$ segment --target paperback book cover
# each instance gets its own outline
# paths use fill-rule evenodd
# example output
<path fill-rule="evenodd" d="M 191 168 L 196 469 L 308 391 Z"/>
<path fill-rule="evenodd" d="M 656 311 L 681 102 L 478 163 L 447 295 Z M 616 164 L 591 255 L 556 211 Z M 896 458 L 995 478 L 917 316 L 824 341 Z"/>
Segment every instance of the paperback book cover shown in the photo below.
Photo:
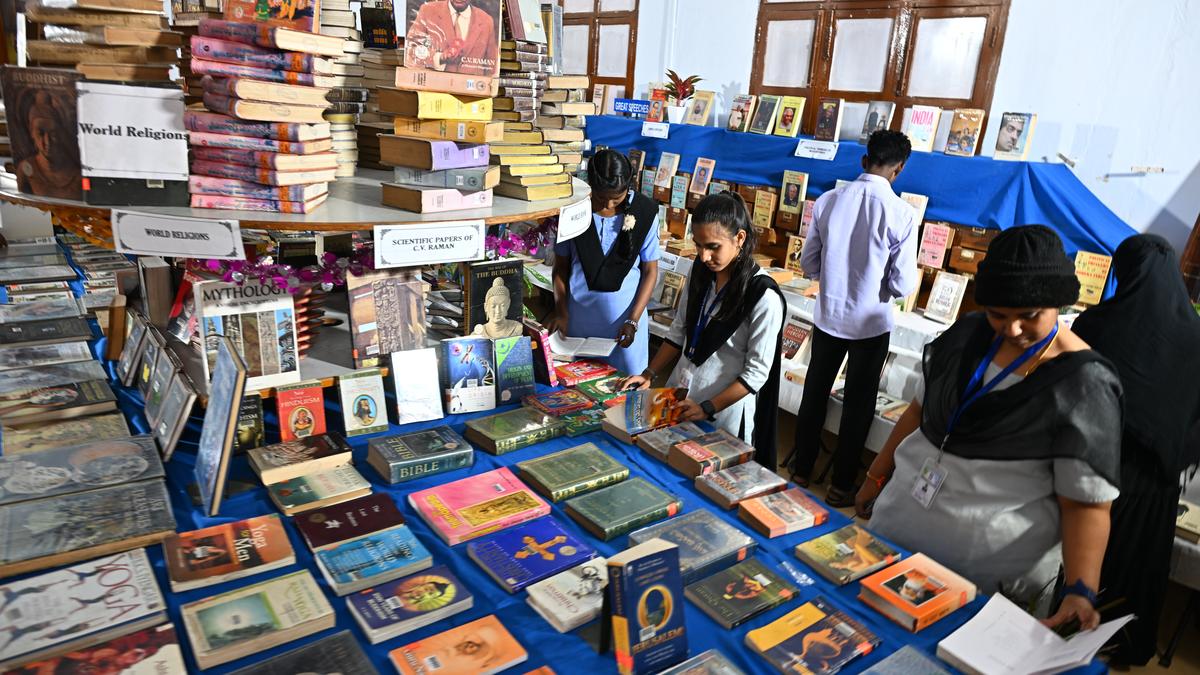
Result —
<path fill-rule="evenodd" d="M 382 583 L 348 597 L 347 604 L 351 614 L 374 644 L 431 624 L 471 608 L 474 599 L 468 587 L 461 582 L 446 565 L 438 565 L 405 577 Z"/>
<path fill-rule="evenodd" d="M 778 537 L 825 523 L 828 518 L 828 510 L 800 488 L 792 488 L 781 492 L 776 492 L 744 500 L 738 503 L 740 519 L 750 525 L 757 531 L 771 538 Z"/>
<path fill-rule="evenodd" d="M 269 285 L 253 284 L 240 285 L 218 281 L 203 281 L 192 285 L 206 358 L 201 359 L 205 381 L 211 379 L 216 357 L 218 336 L 229 337 L 236 351 L 245 363 L 247 379 L 246 388 L 254 390 L 294 383 L 300 381 L 294 302 L 290 294 Z"/>
<path fill-rule="evenodd" d="M 449 414 L 476 412 L 494 409 L 496 405 L 496 379 L 493 345 L 491 339 L 476 337 L 444 339 L 440 345 L 442 352 L 439 359 L 440 379 L 443 388 L 445 408 Z"/>
<path fill-rule="evenodd" d="M 710 649 L 669 669 L 663 671 L 658 675 L 744 675 L 743 671 L 736 666 L 719 651 L 715 649 Z"/>
<path fill-rule="evenodd" d="M 501 23 L 500 0 L 474 0 L 471 5 L 472 11 L 466 28 L 458 28 L 448 4 L 431 0 L 407 0 L 401 6 L 406 27 L 405 36 L 404 67 L 408 68 L 493 77 L 499 75 Z"/>
<path fill-rule="evenodd" d="M 528 407 L 533 408 L 547 415 L 556 416 L 561 416 L 593 407 L 594 402 L 580 391 L 573 389 L 562 389 L 555 391 L 530 395 L 524 398 L 523 403 Z"/>
<path fill-rule="evenodd" d="M 382 377 L 378 368 L 357 371 L 340 376 L 338 380 L 342 413 L 347 437 L 377 433 L 387 430 L 388 426 L 385 395 Z"/>
<path fill-rule="evenodd" d="M 466 425 L 465 438 L 492 454 L 500 455 L 560 436 L 563 432 L 565 424 L 561 419 L 544 414 L 535 409 L 522 407 L 514 410 L 469 420 Z"/>
<path fill-rule="evenodd" d="M 798 545 L 795 550 L 796 556 L 826 578 L 840 586 L 868 575 L 900 559 L 901 554 L 877 538 L 867 530 L 852 524 Z"/>
<path fill-rule="evenodd" d="M 387 354 L 408 350 L 422 350 L 425 346 L 425 304 L 420 275 L 410 270 L 375 270 L 359 276 L 347 274 L 347 291 L 349 295 L 349 311 L 352 352 L 356 369 L 382 366 Z"/>
<path fill-rule="evenodd" d="M 179 592 L 241 578 L 287 566 L 295 562 L 295 556 L 279 516 L 270 514 L 168 536 L 163 542 L 163 553 L 172 591 Z"/>
<path fill-rule="evenodd" d="M 275 483 L 351 463 L 351 447 L 337 434 L 324 434 L 280 443 L 253 449 L 248 454 L 250 465 L 267 486 Z"/>
<path fill-rule="evenodd" d="M 468 543 L 467 554 L 490 576 L 510 593 L 515 593 L 534 583 L 576 566 L 596 556 L 595 550 L 568 532 L 552 517 L 524 523 Z"/>
<path fill-rule="evenodd" d="M 370 439 L 368 446 L 368 463 L 389 483 L 395 484 L 472 465 L 474 460 L 474 450 L 466 441 L 448 426 L 441 426 L 430 429 Z"/>
<path fill-rule="evenodd" d="M 330 545 L 315 552 L 314 557 L 320 570 L 338 595 L 344 595 L 377 583 L 389 580 L 427 568 L 432 564 L 432 556 L 406 525 L 400 525 L 351 540 Z"/>
<path fill-rule="evenodd" d="M 880 642 L 879 638 L 862 624 L 838 609 L 822 596 L 813 599 L 766 626 L 749 631 L 745 638 L 746 645 L 762 656 L 781 672 L 814 673 L 835 673 L 855 659 L 871 652 Z"/>
<path fill-rule="evenodd" d="M 518 402 L 534 392 L 533 352 L 530 340 L 527 336 L 518 336 L 494 339 L 494 350 L 497 367 L 497 406 Z"/>
<path fill-rule="evenodd" d="M 404 524 L 404 519 L 392 498 L 387 493 L 376 493 L 331 506 L 312 510 L 293 518 L 293 522 L 310 548 L 315 551 Z"/>
<path fill-rule="evenodd" d="M 436 348 L 421 349 L 393 352 L 390 359 L 397 413 L 397 424 L 402 425 L 415 422 L 437 420 L 443 417 L 442 393 L 439 388 L 439 354 Z"/>
<path fill-rule="evenodd" d="M 318 473 L 305 475 L 270 485 L 268 489 L 271 498 L 285 514 L 289 515 L 370 494 L 370 484 L 349 463 Z"/>
<path fill-rule="evenodd" d="M 604 558 L 596 557 L 570 569 L 527 587 L 527 603 L 560 632 L 569 632 L 600 616 L 607 582 L 607 562 Z"/>
<path fill-rule="evenodd" d="M 261 394 L 255 392 L 248 392 L 244 394 L 239 410 L 235 436 L 235 451 L 243 453 L 251 449 L 265 446 L 265 433 L 263 419 L 263 406 Z"/>
<path fill-rule="evenodd" d="M 522 461 L 517 464 L 522 477 L 537 491 L 555 502 L 627 479 L 630 470 L 592 443 L 586 443 L 581 445 L 531 460 Z"/>
<path fill-rule="evenodd" d="M 912 673 L 920 673 L 924 675 L 950 675 L 950 671 L 943 667 L 940 662 L 933 659 L 912 645 L 906 645 L 864 671 L 862 675 L 908 675 Z"/>
<path fill-rule="evenodd" d="M 5 671 L 5 675 L 37 675 L 51 673 L 55 675 L 91 675 L 97 672 L 103 672 L 112 675 L 155 675 L 186 672 L 183 656 L 173 624 L 166 623 L 127 633 L 59 655 L 24 663 L 14 669 Z M 111 669 L 96 671 L 106 666 Z"/>
<path fill-rule="evenodd" d="M 679 548 L 680 570 L 685 584 L 694 582 L 752 556 L 758 546 L 753 538 L 747 535 L 706 509 L 700 509 L 630 533 L 629 540 L 631 544 L 639 544 L 656 538 L 671 542 Z"/>
<path fill-rule="evenodd" d="M 599 538 L 606 541 L 644 525 L 677 515 L 682 506 L 681 500 L 653 485 L 641 477 L 636 477 L 566 500 L 565 511 L 590 532 Z"/>
<path fill-rule="evenodd" d="M 686 398 L 688 390 L 681 388 L 651 388 L 642 390 L 631 391 L 626 394 L 625 407 L 625 430 L 631 435 L 635 435 L 658 428 L 671 425 L 677 422 L 680 411 L 675 405 Z"/>
<path fill-rule="evenodd" d="M 607 377 L 582 383 L 577 386 L 578 391 L 594 401 L 608 407 L 624 404 L 627 397 L 625 392 L 621 390 L 621 385 L 625 378 L 625 375 L 617 374 Z"/>
<path fill-rule="evenodd" d="M 0 405 L 0 419 L 7 425 L 25 425 L 42 422 L 48 422 L 108 411 L 115 408 L 116 397 L 106 381 L 100 379 L 6 392 Z"/>
<path fill-rule="evenodd" d="M 277 408 L 281 440 L 286 442 L 326 433 L 326 424 L 323 387 L 318 379 L 291 385 L 281 386 L 276 389 Z"/>
<path fill-rule="evenodd" d="M 623 675 L 638 675 L 656 673 L 687 658 L 688 640 L 684 616 L 683 584 L 679 571 L 678 551 L 675 545 L 662 540 L 654 540 L 633 546 L 608 559 L 608 594 L 612 616 L 613 647 L 619 672 Z"/>
<path fill-rule="evenodd" d="M 489 615 L 484 617 L 393 650 L 389 654 L 392 663 L 400 675 L 425 675 L 436 670 L 443 670 L 447 673 L 472 673 L 487 674 L 498 673 L 527 660 L 528 654 L 518 641 L 509 633 L 495 615 Z"/>
<path fill-rule="evenodd" d="M 690 478 L 720 470 L 747 461 L 753 457 L 755 451 L 753 447 L 724 430 L 720 430 L 678 443 L 669 450 L 668 462 L 671 467 Z"/>
<path fill-rule="evenodd" d="M 166 604 L 155 580 L 152 566 L 143 550 L 134 550 L 108 556 L 1 585 L 0 593 L 4 598 L 4 631 L 9 637 L 0 647 L 0 670 L 6 672 L 17 665 L 67 652 L 163 622 L 166 615 Z"/>
<path fill-rule="evenodd" d="M 565 434 L 569 437 L 574 437 L 601 430 L 604 419 L 604 408 L 597 407 L 568 414 L 562 417 L 565 425 Z"/>
<path fill-rule="evenodd" d="M 639 435 L 636 440 L 636 445 L 661 461 L 667 462 L 671 446 L 707 434 L 708 432 L 692 422 L 683 422 L 674 425 L 650 431 Z"/>
<path fill-rule="evenodd" d="M 612 375 L 616 373 L 616 368 L 606 363 L 594 360 L 585 359 L 554 367 L 557 377 L 563 386 L 576 386 L 584 382 L 598 379 Z"/>
<path fill-rule="evenodd" d="M 123 414 L 119 412 L 105 414 L 60 421 L 53 424 L 19 428 L 5 426 L 0 432 L 0 443 L 3 455 L 10 456 L 62 447 L 82 444 L 95 439 L 115 440 L 130 437 L 129 429 Z"/>
<path fill-rule="evenodd" d="M 190 418 L 197 395 L 185 373 L 177 373 L 169 386 L 162 405 L 162 413 L 153 431 L 164 461 L 168 461 L 172 455 L 180 437 Z"/>
<path fill-rule="evenodd" d="M 795 586 L 754 558 L 749 558 L 686 587 L 685 596 L 726 629 L 730 629 L 743 623 L 754 617 L 795 598 L 798 592 Z"/>
<path fill-rule="evenodd" d="M 350 631 L 343 630 L 249 666 L 233 671 L 232 675 L 294 675 L 298 673 L 353 673 L 357 675 L 378 675 L 377 671 Z"/>
<path fill-rule="evenodd" d="M 696 489 L 723 508 L 729 509 L 735 507 L 743 500 L 786 489 L 787 481 L 772 471 L 752 460 L 738 465 L 696 477 L 694 482 Z"/>
<path fill-rule="evenodd" d="M 254 0 L 225 0 L 222 18 L 231 21 L 257 23 L 266 26 L 281 27 L 309 33 L 318 33 L 321 28 L 320 12 L 321 4 L 319 0 L 312 0 L 306 3 L 281 3 L 277 4 L 254 2 Z"/>
<path fill-rule="evenodd" d="M 73 70 L 48 68 L 22 68 L 7 66 L 0 70 L 0 81 L 5 99 L 7 135 L 11 144 L 10 152 L 14 163 L 18 190 L 23 193 L 47 197 L 76 200 L 82 200 L 82 170 L 77 135 L 77 85 L 83 76 Z"/>
<path fill-rule="evenodd" d="M 96 441 L 80 445 L 38 451 L 15 455 L 0 456 L 0 505 L 91 490 L 102 487 L 164 477 L 164 471 L 153 438 L 147 434 L 130 438 Z"/>
<path fill-rule="evenodd" d="M 924 629 L 973 600 L 977 592 L 975 585 L 921 553 L 917 553 L 866 578 L 861 583 L 859 599 L 910 631 L 917 632 Z"/>
<path fill-rule="evenodd" d="M 549 514 L 550 506 L 516 478 L 508 468 L 503 467 L 491 471 L 412 493 L 408 497 L 411 506 L 446 543 L 454 545 Z"/>
<path fill-rule="evenodd" d="M 16 304 L 6 304 L 0 305 L 0 323 L 19 323 L 38 320 L 48 320 L 83 316 L 83 311 L 77 298 L 70 299 L 48 300 Z"/>

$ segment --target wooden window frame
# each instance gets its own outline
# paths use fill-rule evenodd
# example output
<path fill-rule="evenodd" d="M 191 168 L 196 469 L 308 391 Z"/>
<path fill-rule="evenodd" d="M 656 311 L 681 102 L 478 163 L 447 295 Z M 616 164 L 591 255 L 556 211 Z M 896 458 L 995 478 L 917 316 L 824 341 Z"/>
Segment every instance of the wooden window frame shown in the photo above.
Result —
<path fill-rule="evenodd" d="M 564 10 L 563 25 L 589 25 L 589 37 L 587 74 L 593 84 L 604 84 L 621 85 L 625 87 L 625 97 L 633 98 L 634 90 L 634 79 L 638 24 L 638 15 L 641 0 L 634 0 L 633 10 L 603 12 L 598 10 L 602 0 L 593 0 L 593 8 L 592 12 L 567 14 Z M 629 43 L 627 47 L 626 73 L 625 77 L 601 77 L 597 76 L 599 49 L 599 29 L 600 25 L 629 25 Z"/>
<path fill-rule="evenodd" d="M 915 105 L 931 105 L 945 109 L 968 108 L 990 110 L 1006 31 L 1010 0 L 817 0 L 805 2 L 771 2 L 760 0 L 749 92 L 756 95 L 768 94 L 802 96 L 807 99 L 801 122 L 801 132 L 811 133 L 815 127 L 819 98 L 828 97 L 841 98 L 848 102 L 891 101 L 897 105 L 890 129 L 900 129 L 905 109 Z M 956 99 L 909 96 L 904 92 L 910 80 L 918 24 L 920 20 L 982 15 L 987 17 L 987 31 L 981 48 L 971 99 Z M 880 18 L 893 17 L 893 23 L 882 90 L 878 92 L 832 91 L 829 87 L 837 20 L 849 18 Z M 771 87 L 762 85 L 768 24 L 773 21 L 808 19 L 816 21 L 810 65 L 809 86 L 805 88 Z"/>

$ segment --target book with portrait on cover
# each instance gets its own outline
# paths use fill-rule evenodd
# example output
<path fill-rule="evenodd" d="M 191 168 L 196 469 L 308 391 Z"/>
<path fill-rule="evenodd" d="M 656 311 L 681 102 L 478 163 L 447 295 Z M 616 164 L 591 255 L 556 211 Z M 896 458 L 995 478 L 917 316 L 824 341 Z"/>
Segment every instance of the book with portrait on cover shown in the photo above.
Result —
<path fill-rule="evenodd" d="M 549 514 L 550 508 L 546 502 L 518 480 L 508 468 L 502 467 L 491 471 L 412 493 L 407 497 L 411 506 L 447 544 L 454 545 Z"/>
<path fill-rule="evenodd" d="M 338 378 L 338 384 L 344 425 L 347 437 L 377 433 L 388 430 L 386 403 L 382 377 L 378 369 L 367 369 L 345 374 Z"/>
<path fill-rule="evenodd" d="M 68 69 L 6 66 L 0 69 L 0 82 L 5 102 L 7 129 L 19 192 L 46 197 L 82 200 L 82 171 L 76 126 L 78 117 L 76 87 L 83 75 Z"/>
<path fill-rule="evenodd" d="M 474 598 L 469 588 L 460 581 L 447 566 L 438 565 L 405 577 L 378 584 L 347 597 L 348 610 L 373 645 L 431 624 L 472 608 Z"/>
<path fill-rule="evenodd" d="M 916 553 L 862 580 L 859 597 L 862 601 L 910 631 L 917 632 L 926 628 L 957 609 L 974 600 L 977 590 L 974 584 L 921 553 Z"/>
<path fill-rule="evenodd" d="M 172 591 L 176 593 L 233 580 L 285 567 L 295 562 L 295 555 L 279 516 L 271 514 L 170 535 L 163 542 L 163 555 Z"/>
<path fill-rule="evenodd" d="M 310 380 L 276 388 L 276 400 L 281 440 L 286 442 L 326 433 L 326 423 L 324 399 L 324 391 L 320 380 Z"/>

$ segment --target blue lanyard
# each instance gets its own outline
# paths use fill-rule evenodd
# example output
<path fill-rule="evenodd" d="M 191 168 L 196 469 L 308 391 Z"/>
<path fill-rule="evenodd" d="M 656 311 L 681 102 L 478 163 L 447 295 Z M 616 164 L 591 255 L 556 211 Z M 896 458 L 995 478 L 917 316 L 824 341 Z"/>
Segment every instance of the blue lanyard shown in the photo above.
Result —
<path fill-rule="evenodd" d="M 697 344 L 700 337 L 703 332 L 723 294 L 728 287 L 728 282 L 713 298 L 711 303 L 707 303 L 709 292 L 707 288 L 700 307 L 700 315 L 692 332 L 691 338 L 688 343 L 686 355 L 689 359 L 694 355 Z"/>
<path fill-rule="evenodd" d="M 1049 335 L 1027 349 L 995 377 L 985 383 L 983 379 L 989 366 L 1002 344 L 1002 338 L 996 338 L 969 381 L 959 405 L 952 415 L 947 426 L 942 445 L 943 446 L 966 409 L 979 399 L 991 391 L 1002 381 L 1054 340 L 1058 331 L 1057 322 Z"/>

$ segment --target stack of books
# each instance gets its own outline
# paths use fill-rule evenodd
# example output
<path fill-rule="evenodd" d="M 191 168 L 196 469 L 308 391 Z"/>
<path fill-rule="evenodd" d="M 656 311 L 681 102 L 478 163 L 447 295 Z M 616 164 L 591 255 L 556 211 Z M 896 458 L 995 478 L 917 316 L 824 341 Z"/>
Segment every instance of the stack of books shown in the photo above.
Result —
<path fill-rule="evenodd" d="M 580 170 L 582 163 L 582 153 L 591 149 L 590 143 L 584 136 L 585 116 L 596 113 L 596 105 L 588 100 L 589 78 L 584 75 L 551 75 L 547 81 L 547 90 L 543 98 L 541 112 L 535 125 L 543 131 L 544 138 L 554 154 L 564 166 L 568 173 L 574 174 Z"/>
<path fill-rule="evenodd" d="M 343 54 L 333 62 L 331 77 L 335 86 L 326 95 L 329 105 L 324 118 L 331 124 L 332 148 L 337 154 L 337 177 L 349 177 L 355 174 L 358 159 L 356 125 L 367 101 L 368 91 L 363 82 L 364 68 L 361 61 L 364 45 L 360 31 L 356 27 L 356 18 L 350 7 L 349 0 L 323 0 L 321 10 L 321 35 L 343 38 Z"/>
<path fill-rule="evenodd" d="M 191 207 L 306 213 L 323 203 L 329 182 L 335 178 L 338 155 L 333 152 L 329 124 L 323 119 L 330 88 L 319 86 L 318 73 L 328 73 L 333 66 L 320 56 L 342 56 L 343 39 L 291 29 L 243 22 L 201 19 L 198 36 L 191 39 L 193 73 L 202 74 L 204 107 L 213 114 L 189 112 L 185 119 L 192 148 Z"/>
<path fill-rule="evenodd" d="M 87 79 L 118 81 L 142 80 L 149 81 L 170 81 L 170 67 L 178 63 L 177 51 L 182 45 L 182 34 L 167 30 L 163 5 L 160 0 L 72 0 L 68 2 L 32 2 L 27 7 L 28 18 L 41 26 L 41 38 L 27 41 L 27 54 L 31 64 L 72 66 Z"/>
<path fill-rule="evenodd" d="M 172 0 L 172 30 L 180 33 L 183 37 L 180 53 L 181 58 L 178 65 L 182 87 L 185 95 L 185 104 L 192 108 L 202 107 L 203 90 L 202 75 L 193 72 L 192 68 L 191 39 L 199 35 L 199 22 L 205 19 L 221 19 L 222 15 L 219 7 L 206 7 L 204 3 L 197 0 Z M 217 0 L 207 0 L 211 3 Z"/>
<path fill-rule="evenodd" d="M 369 42 L 360 59 L 364 69 L 363 86 L 369 90 L 363 113 L 359 114 L 359 121 L 356 128 L 359 166 L 381 170 L 392 169 L 381 162 L 379 134 L 390 133 L 392 129 L 391 117 L 379 111 L 379 88 L 395 86 L 397 80 L 396 69 L 403 65 L 403 50 L 371 47 Z"/>

